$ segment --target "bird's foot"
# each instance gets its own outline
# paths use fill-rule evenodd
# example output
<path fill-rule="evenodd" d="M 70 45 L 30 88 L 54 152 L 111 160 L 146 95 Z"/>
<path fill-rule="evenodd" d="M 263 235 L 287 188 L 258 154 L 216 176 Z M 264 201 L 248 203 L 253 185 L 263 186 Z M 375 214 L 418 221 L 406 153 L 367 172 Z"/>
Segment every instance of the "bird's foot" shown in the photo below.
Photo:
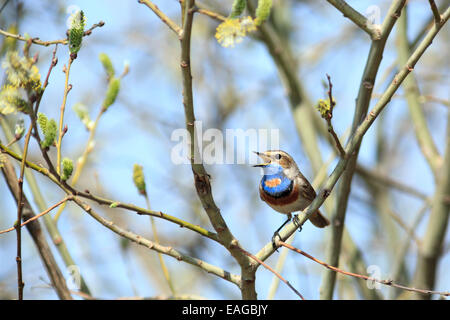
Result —
<path fill-rule="evenodd" d="M 281 242 L 282 240 L 282 239 L 279 233 L 278 232 L 277 230 L 273 235 L 271 241 L 272 239 L 272 245 L 274 250 L 278 252 L 278 246 L 276 244 L 276 237 L 278 237 Z"/>
<path fill-rule="evenodd" d="M 298 216 L 298 214 L 296 214 L 295 216 L 294 214 L 293 221 L 294 225 L 297 227 L 299 232 L 303 231 L 302 230 L 302 225 L 300 223 Z"/>

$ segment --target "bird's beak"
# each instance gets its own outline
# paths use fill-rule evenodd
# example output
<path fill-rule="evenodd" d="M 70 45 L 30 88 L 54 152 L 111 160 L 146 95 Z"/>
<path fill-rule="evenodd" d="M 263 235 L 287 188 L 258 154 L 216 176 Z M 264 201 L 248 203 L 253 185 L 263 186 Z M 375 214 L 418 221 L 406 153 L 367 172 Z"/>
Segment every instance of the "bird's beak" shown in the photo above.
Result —
<path fill-rule="evenodd" d="M 263 159 L 264 163 L 253 165 L 253 167 L 264 167 L 270 164 L 271 162 L 271 158 L 265 154 L 266 153 L 254 151 L 254 153 L 258 155 L 259 157 Z"/>

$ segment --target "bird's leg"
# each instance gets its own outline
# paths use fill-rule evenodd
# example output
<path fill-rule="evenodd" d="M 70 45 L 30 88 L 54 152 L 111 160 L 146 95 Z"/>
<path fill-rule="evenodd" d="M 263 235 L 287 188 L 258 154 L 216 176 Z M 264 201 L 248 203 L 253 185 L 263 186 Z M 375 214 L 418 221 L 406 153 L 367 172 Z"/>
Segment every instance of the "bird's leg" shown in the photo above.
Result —
<path fill-rule="evenodd" d="M 292 214 L 290 213 L 288 213 L 288 218 L 274 233 L 272 237 L 272 244 L 273 248 L 277 251 L 277 246 L 276 248 L 275 239 L 277 235 L 281 241 L 282 240 L 280 234 L 279 236 L 279 232 L 292 218 Z"/>
<path fill-rule="evenodd" d="M 298 229 L 299 232 L 303 231 L 302 230 L 302 225 L 300 223 L 299 218 L 297 213 L 295 216 L 294 214 L 293 222 Z"/>

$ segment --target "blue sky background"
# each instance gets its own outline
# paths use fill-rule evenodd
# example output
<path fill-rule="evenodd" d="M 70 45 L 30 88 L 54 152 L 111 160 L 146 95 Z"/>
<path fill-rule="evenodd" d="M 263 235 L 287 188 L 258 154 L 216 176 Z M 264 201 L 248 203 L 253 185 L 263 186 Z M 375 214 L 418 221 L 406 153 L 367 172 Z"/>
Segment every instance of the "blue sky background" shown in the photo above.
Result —
<path fill-rule="evenodd" d="M 144 198 L 138 195 L 131 179 L 133 163 L 144 165 L 150 201 L 153 208 L 212 229 L 196 197 L 190 165 L 172 165 L 169 152 L 176 143 L 170 140 L 171 131 L 185 126 L 181 94 L 178 39 L 149 9 L 135 1 L 98 1 L 71 1 L 25 2 L 26 15 L 20 26 L 20 31 L 45 40 L 65 38 L 66 8 L 74 4 L 85 12 L 88 27 L 102 19 L 106 24 L 83 39 L 83 46 L 71 69 L 70 83 L 74 85 L 68 96 L 65 121 L 70 129 L 63 142 L 62 154 L 76 160 L 81 154 L 89 135 L 71 108 L 78 101 L 88 106 L 92 119 L 98 112 L 106 90 L 105 74 L 97 56 L 102 52 L 109 54 L 118 75 L 122 72 L 124 61 L 130 63 L 130 72 L 122 81 L 118 100 L 102 118 L 97 132 L 95 149 L 77 187 L 120 201 L 145 206 Z M 312 170 L 297 134 L 287 98 L 276 68 L 265 47 L 249 37 L 234 48 L 223 48 L 215 41 L 214 32 L 217 22 L 196 14 L 192 46 L 192 62 L 196 119 L 202 120 L 204 129 L 217 127 L 217 105 L 230 83 L 236 88 L 240 99 L 237 108 L 218 129 L 280 129 L 280 148 L 292 154 L 307 178 L 313 182 Z M 341 136 L 352 123 L 354 103 L 370 45 L 368 37 L 360 31 L 344 37 L 330 50 L 318 51 L 318 46 L 343 36 L 343 30 L 351 30 L 351 23 L 325 1 L 312 4 L 296 3 L 291 13 L 295 28 L 292 44 L 301 65 L 298 74 L 311 100 L 324 98 L 323 82 L 326 73 L 331 74 L 337 103 L 332 123 Z M 121 251 L 119 237 L 99 224 L 75 206 L 68 205 L 58 224 L 70 251 L 95 296 L 103 298 L 168 294 L 155 252 L 138 249 L 149 263 L 145 266 L 133 251 Z M 231 231 L 248 251 L 255 252 L 265 245 L 285 218 L 261 202 L 257 193 L 261 173 L 250 165 L 206 165 L 212 177 L 213 195 Z M 346 220 L 347 227 L 354 240 L 363 251 L 366 264 L 380 266 L 383 278 L 389 278 L 393 256 L 386 255 L 397 245 L 388 242 L 374 217 L 374 209 L 359 199 L 371 199 L 355 178 Z M 432 196 L 434 189 L 433 177 L 417 145 L 410 124 L 397 147 L 402 156 L 394 159 L 389 170 L 391 176 Z M 165 257 L 179 294 L 194 294 L 213 299 L 240 298 L 240 292 L 235 286 L 186 264 Z M 437 38 L 415 69 L 422 92 L 448 100 L 449 66 L 443 57 L 448 48 L 448 27 Z M 303 257 L 289 253 L 282 275 L 308 299 L 318 299 L 322 267 Z M 56 299 L 54 292 L 46 287 L 47 277 L 31 240 L 25 231 L 24 257 L 25 297 L 29 299 Z M 60 71 L 68 59 L 68 48 L 59 45 L 57 54 L 59 62 L 53 73 L 41 104 L 41 111 L 54 118 L 58 118 L 64 85 L 64 74 Z M 0 236 L 0 291 L 16 293 L 15 233 Z M 163 220 L 156 220 L 161 242 L 185 252 L 185 245 L 197 242 L 198 235 Z M 297 233 L 294 245 L 323 260 L 328 231 L 315 229 L 308 222 L 301 233 Z M 207 241 L 192 254 L 236 274 L 241 271 L 226 250 L 211 241 Z M 123 227 L 151 238 L 149 219 L 126 211 L 101 208 L 100 212 Z M 435 103 L 425 103 L 433 138 L 442 153 L 447 108 Z M 408 117 L 408 107 L 403 99 L 393 99 L 385 111 L 387 144 L 391 144 L 401 119 Z M 391 192 L 391 206 L 409 224 L 422 204 L 416 199 L 398 192 Z M 412 39 L 431 14 L 427 0 L 409 1 L 409 35 Z M 16 208 L 4 182 L 0 181 L 0 229 L 10 227 L 15 220 Z M 368 166 L 376 166 L 374 125 L 365 136 L 358 161 Z M 349 4 L 363 14 L 370 5 L 378 5 L 383 20 L 390 0 L 348 0 Z M 450 282 L 447 270 L 450 263 L 448 249 L 439 266 L 436 290 L 449 290 Z M 381 79 L 385 71 L 396 59 L 394 27 L 376 80 Z M 266 298 L 273 274 L 261 267 L 257 273 L 258 298 Z M 48 205 L 60 200 L 64 194 L 37 175 Z M 32 52 L 39 52 L 41 76 L 45 76 L 53 49 L 33 45 Z M 179 21 L 179 4 L 174 0 L 154 2 L 175 21 Z M 296 299 L 296 295 L 281 282 L 276 299 Z M 412 243 L 408 260 L 410 272 L 414 270 L 417 247 Z M 327 142 L 321 141 L 322 158 L 328 160 L 331 151 Z M 230 8 L 232 1 L 203 1 L 212 5 L 222 3 L 222 8 Z M 428 220 L 427 214 L 415 234 L 422 236 Z M 36 144 L 31 142 L 31 159 L 39 161 Z M 275 254 L 266 262 L 274 267 L 280 254 Z M 437 75 L 430 85 L 423 79 L 432 73 Z M 58 253 L 54 250 L 60 266 L 64 268 Z M 404 230 L 399 230 L 400 240 L 405 237 Z M 384 83 L 374 91 L 382 93 Z M 334 167 L 334 160 L 328 169 L 329 174 Z M 431 69 L 438 61 L 439 69 Z M 390 289 L 382 288 L 384 295 Z"/>

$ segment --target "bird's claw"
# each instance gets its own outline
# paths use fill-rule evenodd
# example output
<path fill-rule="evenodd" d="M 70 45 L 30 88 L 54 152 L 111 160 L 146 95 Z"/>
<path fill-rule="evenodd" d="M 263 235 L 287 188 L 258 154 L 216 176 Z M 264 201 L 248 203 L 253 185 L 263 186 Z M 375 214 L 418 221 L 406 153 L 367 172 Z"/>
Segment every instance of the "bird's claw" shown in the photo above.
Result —
<path fill-rule="evenodd" d="M 302 225 L 301 225 L 299 220 L 298 215 L 294 215 L 293 220 L 294 225 L 297 227 L 299 232 L 303 231 L 302 230 Z"/>
<path fill-rule="evenodd" d="M 277 230 L 277 232 L 273 233 L 275 234 L 273 235 L 271 241 L 272 239 L 272 245 L 274 250 L 278 252 L 278 246 L 276 244 L 276 238 L 278 235 L 279 240 L 282 241 L 282 239 L 280 235 Z"/>

